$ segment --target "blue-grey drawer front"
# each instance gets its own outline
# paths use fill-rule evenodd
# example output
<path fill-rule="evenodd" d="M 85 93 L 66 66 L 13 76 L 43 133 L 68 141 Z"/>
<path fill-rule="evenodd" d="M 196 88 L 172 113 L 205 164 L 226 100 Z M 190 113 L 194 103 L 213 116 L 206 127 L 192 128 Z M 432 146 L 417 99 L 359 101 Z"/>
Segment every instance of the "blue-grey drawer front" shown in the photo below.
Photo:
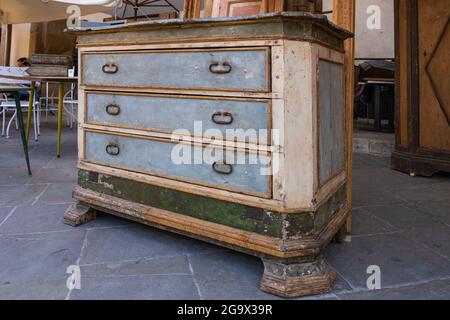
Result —
<path fill-rule="evenodd" d="M 87 107 L 86 118 L 87 123 L 157 131 L 171 133 L 175 130 L 181 129 L 186 130 L 192 135 L 201 136 L 209 136 L 214 135 L 215 139 L 226 138 L 233 141 L 235 137 L 241 141 L 248 140 L 255 143 L 268 144 L 268 136 L 270 128 L 270 101 L 261 100 L 257 101 L 253 100 L 213 99 L 147 95 L 129 95 L 86 92 Z"/>
<path fill-rule="evenodd" d="M 267 48 L 223 50 L 218 49 L 199 51 L 195 50 L 173 51 L 150 51 L 87 53 L 82 54 L 82 71 L 81 84 L 86 85 L 120 87 L 161 88 L 205 89 L 214 90 L 231 90 L 265 92 L 269 91 L 269 52 Z"/>
<path fill-rule="evenodd" d="M 183 145 L 168 141 L 109 134 L 110 133 L 85 131 L 85 160 L 91 162 L 138 172 L 147 173 L 168 178 L 195 183 L 202 185 L 269 198 L 271 194 L 271 180 L 269 175 L 263 175 L 270 162 L 268 155 L 260 155 L 258 160 L 250 163 L 249 154 L 228 150 L 221 155 L 218 150 L 207 147 Z M 231 172 L 224 172 L 224 168 L 218 167 L 214 170 L 212 165 L 214 161 L 222 162 L 225 157 L 234 157 L 236 163 L 242 163 L 245 158 L 245 163 L 232 165 Z M 205 157 L 210 156 L 209 161 L 202 161 L 198 164 L 194 164 L 194 154 L 200 159 L 202 152 Z M 242 161 L 237 162 L 238 155 Z M 183 164 L 181 160 L 182 156 L 185 160 Z M 112 149 L 107 151 L 109 145 Z"/>

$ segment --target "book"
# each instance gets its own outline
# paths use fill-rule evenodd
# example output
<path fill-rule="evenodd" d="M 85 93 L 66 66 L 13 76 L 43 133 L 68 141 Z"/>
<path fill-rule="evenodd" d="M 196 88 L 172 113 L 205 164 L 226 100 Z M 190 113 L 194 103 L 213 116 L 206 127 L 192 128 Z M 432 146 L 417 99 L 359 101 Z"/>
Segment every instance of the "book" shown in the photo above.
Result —
<path fill-rule="evenodd" d="M 62 65 L 49 65 L 42 64 L 38 65 L 33 65 L 27 69 L 27 73 L 32 76 L 44 76 L 63 77 L 67 77 L 68 75 L 68 66 Z"/>
<path fill-rule="evenodd" d="M 34 65 L 56 65 L 69 66 L 69 57 L 64 55 L 43 54 L 33 54 L 30 60 L 30 64 L 33 66 Z"/>

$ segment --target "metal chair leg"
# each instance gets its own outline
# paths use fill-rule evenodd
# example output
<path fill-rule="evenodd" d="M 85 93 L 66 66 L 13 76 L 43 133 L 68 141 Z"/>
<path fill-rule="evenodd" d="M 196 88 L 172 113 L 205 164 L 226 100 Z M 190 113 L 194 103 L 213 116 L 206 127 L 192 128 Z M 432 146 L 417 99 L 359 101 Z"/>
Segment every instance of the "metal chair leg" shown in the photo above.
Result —
<path fill-rule="evenodd" d="M 6 116 L 6 109 L 5 107 L 1 107 L 3 108 L 2 117 L 2 131 L 1 135 L 4 136 L 5 136 L 5 132 Z"/>
<path fill-rule="evenodd" d="M 33 118 L 34 130 L 35 141 L 38 141 L 37 128 L 37 122 L 36 115 L 36 111 L 34 107 L 27 111 L 30 112 L 33 114 Z"/>
<path fill-rule="evenodd" d="M 40 129 L 41 113 L 41 107 L 40 103 L 36 105 L 37 111 L 36 110 L 37 116 L 37 121 L 36 126 L 37 124 L 37 132 L 39 137 L 41 134 Z"/>
<path fill-rule="evenodd" d="M 28 151 L 28 147 L 26 133 L 23 120 L 23 116 L 21 108 L 20 100 L 18 91 L 14 95 L 16 107 L 17 118 L 17 122 L 18 124 L 21 137 L 25 156 L 29 175 L 32 175 Z"/>
<path fill-rule="evenodd" d="M 17 115 L 17 109 L 16 109 L 13 115 L 9 121 L 6 129 L 6 138 L 9 139 L 10 137 L 10 133 L 9 135 L 11 124 L 12 126 L 12 123 L 15 119 Z M 16 124 L 17 126 L 17 122 L 16 120 Z"/>
<path fill-rule="evenodd" d="M 59 86 L 59 90 L 58 109 L 58 119 L 57 138 L 57 155 L 58 159 L 60 157 L 61 145 L 61 141 L 62 121 L 63 110 L 64 96 L 64 83 L 60 83 Z"/>

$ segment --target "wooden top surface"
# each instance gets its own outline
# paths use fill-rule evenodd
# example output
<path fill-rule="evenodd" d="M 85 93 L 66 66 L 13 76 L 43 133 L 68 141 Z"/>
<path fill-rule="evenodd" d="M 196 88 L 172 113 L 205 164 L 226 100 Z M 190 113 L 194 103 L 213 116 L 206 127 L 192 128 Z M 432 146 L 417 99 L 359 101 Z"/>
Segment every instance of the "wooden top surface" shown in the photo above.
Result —
<path fill-rule="evenodd" d="M 206 18 L 184 19 L 169 19 L 142 21 L 138 22 L 103 26 L 74 28 L 68 29 L 67 31 L 79 34 L 100 32 L 125 31 L 128 29 L 143 28 L 161 28 L 166 26 L 169 27 L 181 27 L 193 25 L 197 25 L 205 28 L 211 25 L 227 23 L 234 23 L 236 24 L 252 22 L 262 22 L 275 19 L 280 19 L 295 20 L 299 22 L 304 21 L 310 21 L 330 28 L 337 32 L 341 33 L 345 39 L 354 35 L 352 33 L 340 27 L 328 20 L 327 16 L 320 14 L 316 14 L 305 12 L 277 12 L 275 13 L 267 13 L 249 16 L 229 17 Z"/>
<path fill-rule="evenodd" d="M 0 72 L 0 85 L 2 82 L 2 78 L 17 80 L 26 81 L 33 81 L 54 82 L 76 82 L 78 81 L 78 77 L 61 77 L 45 76 L 41 76 L 21 75 L 17 75 L 4 73 Z"/>
<path fill-rule="evenodd" d="M 232 41 L 241 40 L 279 40 L 283 39 L 314 43 L 328 47 L 340 52 L 344 52 L 344 40 L 354 35 L 334 24 L 324 15 L 301 12 L 277 12 L 250 16 L 215 18 L 183 19 L 171 19 L 139 22 L 119 25 L 110 25 L 99 27 L 92 27 L 69 30 L 77 35 L 77 48 L 90 47 L 140 45 L 188 42 Z"/>
<path fill-rule="evenodd" d="M 16 85 L 10 84 L 12 85 L 4 84 L 0 84 L 0 92 L 10 92 L 19 91 L 28 90 L 31 88 L 24 86 Z"/>

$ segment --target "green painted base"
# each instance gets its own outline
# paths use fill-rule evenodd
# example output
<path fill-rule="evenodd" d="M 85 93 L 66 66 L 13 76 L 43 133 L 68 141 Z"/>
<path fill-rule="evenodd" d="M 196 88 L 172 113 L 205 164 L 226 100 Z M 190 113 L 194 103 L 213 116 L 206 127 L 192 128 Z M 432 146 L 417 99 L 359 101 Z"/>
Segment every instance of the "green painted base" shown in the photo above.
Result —
<path fill-rule="evenodd" d="M 323 293 L 332 289 L 335 277 L 334 273 L 321 258 L 323 249 L 333 238 L 344 224 L 349 212 L 346 202 L 346 190 L 345 185 L 315 212 L 292 214 L 280 213 L 200 196 L 116 177 L 85 171 L 79 171 L 79 184 L 74 191 L 74 197 L 80 204 L 67 211 L 65 220 L 73 220 L 74 212 L 82 212 L 81 217 L 76 213 L 77 226 L 79 221 L 86 222 L 93 218 L 92 213 L 100 211 L 212 243 L 257 256 L 263 259 L 265 269 L 261 286 L 262 290 L 284 297 L 292 297 Z M 84 210 L 73 210 L 80 207 Z"/>
<path fill-rule="evenodd" d="M 236 203 L 224 201 L 180 191 L 156 186 L 127 179 L 81 170 L 79 174 L 78 185 L 83 188 L 137 203 L 207 221 L 269 237 L 282 238 L 287 240 L 314 236 L 320 234 L 327 226 L 337 212 L 346 206 L 346 185 L 344 185 L 322 205 L 314 212 L 282 213 Z"/>

